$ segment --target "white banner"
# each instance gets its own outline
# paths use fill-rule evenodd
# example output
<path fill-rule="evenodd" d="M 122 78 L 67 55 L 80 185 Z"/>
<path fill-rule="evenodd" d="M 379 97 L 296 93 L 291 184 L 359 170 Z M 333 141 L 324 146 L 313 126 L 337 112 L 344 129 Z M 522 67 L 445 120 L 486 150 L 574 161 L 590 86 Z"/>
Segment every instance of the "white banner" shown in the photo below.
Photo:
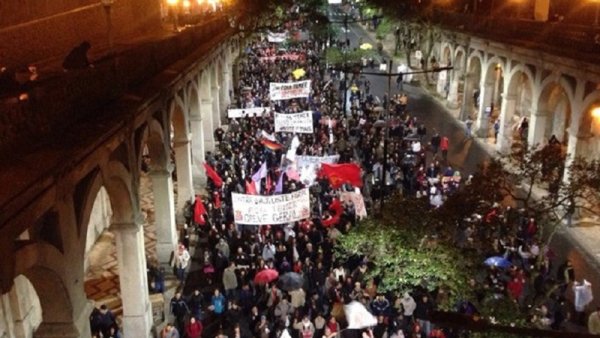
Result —
<path fill-rule="evenodd" d="M 305 80 L 303 81 L 287 83 L 270 83 L 270 100 L 283 100 L 297 98 L 304 98 L 309 96 L 311 87 L 311 80 Z"/>
<path fill-rule="evenodd" d="M 328 3 L 331 4 L 341 4 L 342 2 L 342 0 L 328 0 Z"/>
<path fill-rule="evenodd" d="M 288 114 L 280 113 L 275 113 L 274 123 L 275 125 L 275 132 L 307 133 L 313 133 L 312 111 L 303 111 L 305 112 Z"/>
<path fill-rule="evenodd" d="M 315 156 L 296 156 L 296 167 L 297 171 L 300 175 L 300 180 L 304 183 L 310 185 L 314 184 L 318 172 L 320 168 L 322 163 L 333 164 L 338 163 L 340 155 L 332 155 L 330 156 L 325 156 L 321 157 Z"/>
<path fill-rule="evenodd" d="M 303 220 L 310 217 L 310 201 L 308 188 L 303 189 L 289 194 L 267 196 L 232 193 L 232 200 L 235 222 L 239 224 L 264 225 L 269 224 L 281 224 Z"/>
<path fill-rule="evenodd" d="M 228 109 L 228 118 L 243 118 L 247 116 L 262 116 L 264 112 L 265 113 L 269 113 L 270 109 L 269 107 L 256 107 L 256 108 L 234 109 Z"/>
<path fill-rule="evenodd" d="M 355 212 L 356 216 L 360 219 L 367 217 L 367 213 L 365 205 L 363 196 L 359 193 L 353 192 L 342 192 L 340 196 L 340 200 L 343 202 L 349 201 L 353 203 L 355 208 Z"/>
<path fill-rule="evenodd" d="M 268 37 L 267 35 L 268 42 L 273 43 L 281 43 L 285 41 L 287 39 L 288 35 L 286 32 L 278 33 L 268 32 Z"/>

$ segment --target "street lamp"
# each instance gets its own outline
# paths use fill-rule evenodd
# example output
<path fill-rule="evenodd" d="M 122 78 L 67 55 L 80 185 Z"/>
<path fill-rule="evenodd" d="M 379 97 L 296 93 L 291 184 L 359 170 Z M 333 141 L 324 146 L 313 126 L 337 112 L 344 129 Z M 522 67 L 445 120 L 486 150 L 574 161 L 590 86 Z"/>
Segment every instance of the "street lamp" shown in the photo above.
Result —
<path fill-rule="evenodd" d="M 111 15 L 112 9 L 113 3 L 114 5 L 114 0 L 101 0 L 101 3 L 104 9 L 106 15 L 107 27 L 107 36 L 108 42 L 109 54 L 114 54 L 113 47 L 114 47 L 113 38 L 112 19 Z"/>
<path fill-rule="evenodd" d="M 591 112 L 591 116 L 595 119 L 600 119 L 600 106 L 595 106 L 597 107 L 592 108 Z"/>

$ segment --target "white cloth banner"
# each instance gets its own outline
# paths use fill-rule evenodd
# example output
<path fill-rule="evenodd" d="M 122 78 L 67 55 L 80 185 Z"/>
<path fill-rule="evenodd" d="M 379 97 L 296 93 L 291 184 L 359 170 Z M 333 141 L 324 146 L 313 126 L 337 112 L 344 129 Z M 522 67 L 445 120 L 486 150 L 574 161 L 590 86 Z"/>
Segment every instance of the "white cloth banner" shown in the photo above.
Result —
<path fill-rule="evenodd" d="M 271 109 L 268 107 L 256 107 L 256 108 L 234 109 L 228 109 L 228 118 L 243 118 L 247 116 L 262 116 L 264 112 L 264 114 L 268 113 Z"/>
<path fill-rule="evenodd" d="M 303 81 L 287 83 L 270 83 L 270 92 L 269 92 L 271 100 L 284 100 L 296 98 L 304 98 L 309 96 L 311 87 L 311 80 L 305 80 Z"/>
<path fill-rule="evenodd" d="M 340 200 L 343 202 L 349 201 L 353 203 L 354 204 L 356 216 L 360 219 L 367 217 L 367 213 L 365 205 L 363 196 L 359 193 L 353 192 L 342 192 L 340 196 Z"/>
<path fill-rule="evenodd" d="M 346 319 L 348 323 L 347 329 L 361 329 L 377 325 L 377 319 L 366 309 L 364 305 L 356 301 L 352 301 L 352 302 L 344 306 L 344 310 Z"/>
<path fill-rule="evenodd" d="M 275 113 L 274 123 L 275 125 L 275 132 L 307 133 L 313 134 L 312 111 L 305 111 L 300 113 L 285 114 L 281 113 Z"/>
<path fill-rule="evenodd" d="M 296 168 L 300 175 L 300 180 L 304 183 L 310 185 L 314 184 L 317 176 L 317 173 L 320 168 L 322 163 L 333 164 L 337 163 L 339 159 L 340 155 L 332 155 L 330 156 L 325 156 L 321 157 L 315 156 L 296 156 Z"/>
<path fill-rule="evenodd" d="M 269 43 L 281 43 L 285 41 L 287 39 L 288 35 L 286 32 L 279 33 L 269 32 L 268 33 L 267 38 Z"/>
<path fill-rule="evenodd" d="M 269 224 L 281 224 L 303 220 L 310 217 L 310 201 L 308 187 L 303 189 L 289 194 L 263 196 L 259 195 L 249 195 L 236 193 L 232 193 L 232 200 L 235 222 L 239 224 L 264 225 Z"/>
<path fill-rule="evenodd" d="M 328 0 L 328 3 L 331 4 L 341 4 L 342 2 L 342 0 Z"/>

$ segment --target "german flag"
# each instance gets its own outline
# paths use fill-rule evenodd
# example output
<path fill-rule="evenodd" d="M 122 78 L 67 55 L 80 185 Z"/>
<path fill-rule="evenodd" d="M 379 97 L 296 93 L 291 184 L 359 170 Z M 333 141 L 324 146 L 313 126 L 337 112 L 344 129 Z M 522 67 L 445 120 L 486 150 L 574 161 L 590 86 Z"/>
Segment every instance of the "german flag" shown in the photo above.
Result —
<path fill-rule="evenodd" d="M 268 149 L 272 151 L 276 151 L 282 149 L 282 145 L 279 144 L 275 142 L 263 138 L 261 141 L 261 145 L 262 144 Z"/>

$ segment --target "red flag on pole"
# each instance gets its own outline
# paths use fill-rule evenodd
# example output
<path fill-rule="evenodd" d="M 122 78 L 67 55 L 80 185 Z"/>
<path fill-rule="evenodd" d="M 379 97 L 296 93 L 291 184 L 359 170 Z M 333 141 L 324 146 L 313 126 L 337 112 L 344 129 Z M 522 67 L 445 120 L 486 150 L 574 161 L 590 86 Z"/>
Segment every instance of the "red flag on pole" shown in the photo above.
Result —
<path fill-rule="evenodd" d="M 198 195 L 197 195 L 195 200 L 194 209 L 194 222 L 197 224 L 203 225 L 207 224 L 205 219 L 204 214 L 206 214 L 206 210 L 203 204 L 203 202 L 200 196 Z"/>
<path fill-rule="evenodd" d="M 209 164 L 205 163 L 203 163 L 207 175 L 213 182 L 217 188 L 221 188 L 223 182 L 219 175 L 218 174 Z"/>
<path fill-rule="evenodd" d="M 332 213 L 331 218 L 326 219 L 322 220 L 322 225 L 326 227 L 330 227 L 335 225 L 339 222 L 341 217 L 343 213 L 343 208 L 339 199 L 335 198 L 332 202 L 329 207 L 329 209 Z"/>
<path fill-rule="evenodd" d="M 362 187 L 361 170 L 360 166 L 354 163 L 336 164 L 332 164 L 322 163 L 320 172 L 321 176 L 327 177 L 329 180 L 331 186 L 335 189 L 340 187 L 344 184 L 348 183 L 355 187 Z"/>

